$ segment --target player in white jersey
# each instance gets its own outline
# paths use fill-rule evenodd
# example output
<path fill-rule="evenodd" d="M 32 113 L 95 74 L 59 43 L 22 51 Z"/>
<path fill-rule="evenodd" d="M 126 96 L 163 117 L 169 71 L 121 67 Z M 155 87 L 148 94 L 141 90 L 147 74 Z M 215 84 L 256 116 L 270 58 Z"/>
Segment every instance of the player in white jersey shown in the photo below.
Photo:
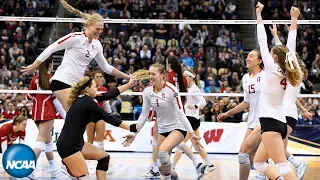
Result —
<path fill-rule="evenodd" d="M 261 87 L 261 80 L 265 78 L 265 72 L 263 69 L 263 64 L 261 55 L 260 50 L 254 48 L 248 55 L 246 61 L 247 66 L 249 73 L 245 74 L 242 80 L 244 92 L 244 100 L 238 105 L 234 108 L 224 113 L 218 115 L 218 120 L 220 121 L 227 118 L 232 115 L 241 112 L 250 107 L 248 119 L 247 124 L 247 131 L 243 142 L 241 145 L 240 150 L 238 155 L 239 169 L 239 180 L 247 180 L 249 176 L 250 170 L 250 163 L 251 165 L 256 151 L 261 141 L 261 130 L 259 122 L 260 101 Z M 257 179 L 265 179 L 264 174 L 260 174 L 254 178 Z"/>
<path fill-rule="evenodd" d="M 164 81 L 164 66 L 160 64 L 154 64 L 149 67 L 151 85 L 145 88 L 143 92 L 143 100 L 142 111 L 139 117 L 138 122 L 141 130 L 146 121 L 151 106 L 157 113 L 158 131 L 158 137 L 157 141 L 159 152 L 158 154 L 161 165 L 162 173 L 165 179 L 176 179 L 177 177 L 171 176 L 172 172 L 171 166 L 170 155 L 174 147 L 182 148 L 187 147 L 183 141 L 188 131 L 191 137 L 191 141 L 196 150 L 199 151 L 202 147 L 200 144 L 200 138 L 196 136 L 190 123 L 184 113 L 179 92 L 175 86 L 169 83 Z M 194 157 L 193 163 L 197 170 L 198 176 L 197 180 L 203 177 L 206 166 L 198 161 Z M 128 139 L 123 143 L 126 147 L 132 143 L 133 138 L 128 138 L 133 135 L 127 135 Z M 191 149 L 187 148 L 192 154 L 193 154 Z"/>
<path fill-rule="evenodd" d="M 265 77 L 262 81 L 262 85 L 260 103 L 260 115 L 259 115 L 261 127 L 261 134 L 262 142 L 259 146 L 254 159 L 254 167 L 259 173 L 263 173 L 271 179 L 280 180 L 286 179 L 287 180 L 297 180 L 297 177 L 290 167 L 285 156 L 284 145 L 283 139 L 285 139 L 287 135 L 287 129 L 285 116 L 281 112 L 281 105 L 282 105 L 287 85 L 287 79 L 293 87 L 298 86 L 301 82 L 301 75 L 297 68 L 298 64 L 293 63 L 287 58 L 289 51 L 287 47 L 280 45 L 274 46 L 271 50 L 271 54 L 269 51 L 266 32 L 263 23 L 261 13 L 264 6 L 259 1 L 256 6 L 257 24 L 257 35 L 265 70 Z M 298 17 L 300 13 L 297 8 L 292 8 L 290 13 L 292 18 Z M 265 162 L 270 157 L 275 162 L 276 168 Z"/>
<path fill-rule="evenodd" d="M 64 56 L 62 62 L 51 79 L 51 89 L 56 97 L 63 106 L 66 111 L 67 109 L 67 100 L 71 91 L 71 86 L 79 80 L 83 76 L 86 69 L 91 60 L 94 59 L 105 73 L 113 75 L 125 79 L 129 79 L 129 75 L 127 75 L 110 65 L 108 63 L 103 54 L 103 49 L 101 43 L 98 39 L 103 30 L 104 26 L 103 17 L 96 13 L 91 15 L 89 14 L 83 13 L 69 5 L 65 0 L 60 0 L 62 5 L 69 11 L 83 17 L 85 20 L 84 26 L 85 30 L 84 32 L 79 32 L 71 33 L 61 38 L 46 48 L 32 64 L 20 70 L 26 75 L 30 75 L 34 73 L 36 68 L 50 56 L 54 52 L 65 49 Z"/>
<path fill-rule="evenodd" d="M 166 72 L 165 81 L 166 81 L 174 85 L 179 91 L 180 92 L 187 92 L 186 87 L 186 82 L 182 72 L 180 61 L 178 57 L 171 55 L 173 56 L 169 56 L 166 60 Z M 159 168 L 158 153 L 157 141 L 158 135 L 158 126 L 157 121 L 156 119 L 154 125 L 153 129 L 152 150 L 153 163 L 148 173 L 144 174 L 143 177 L 148 178 L 156 178 L 160 176 L 159 172 Z M 182 149 L 184 149 L 188 152 L 185 153 L 190 157 L 192 155 L 186 145 L 186 147 Z M 156 113 L 153 109 L 151 117 L 152 119 L 155 115 L 156 117 Z M 183 104 L 185 101 L 185 97 L 181 97 Z"/>
<path fill-rule="evenodd" d="M 184 105 L 185 113 L 196 135 L 200 137 L 199 126 L 200 128 L 200 109 L 201 109 L 206 106 L 206 101 L 203 96 L 187 96 L 186 98 L 186 102 Z M 191 70 L 185 70 L 183 74 L 186 79 L 188 86 L 187 92 L 190 93 L 202 93 L 197 85 L 197 83 L 196 74 Z M 206 172 L 210 172 L 214 170 L 215 166 L 209 161 L 207 151 L 203 148 L 199 153 L 205 162 L 207 166 L 206 168 Z M 177 148 L 177 150 L 175 153 L 172 165 L 174 169 L 181 156 L 183 151 Z M 188 134 L 184 140 L 185 144 L 190 138 Z"/>
<path fill-rule="evenodd" d="M 287 136 L 285 140 L 285 144 L 287 147 L 288 136 L 293 132 L 295 128 L 297 123 L 298 116 L 297 105 L 302 112 L 303 112 L 303 116 L 308 119 L 312 119 L 312 114 L 305 110 L 305 109 L 301 104 L 297 98 L 300 92 L 301 84 L 295 87 L 288 83 L 287 87 L 282 106 L 282 112 L 286 118 L 287 124 Z M 287 27 L 289 32 L 287 46 L 290 52 L 295 52 L 296 48 L 297 24 L 297 19 L 293 19 L 290 27 Z M 298 179 L 302 179 L 307 167 L 307 163 L 302 161 L 302 162 L 297 161 L 293 155 L 286 149 L 286 156 L 289 162 L 294 166 L 296 170 L 298 175 Z M 297 54 L 295 55 L 297 56 L 291 55 L 290 56 L 294 62 L 294 63 L 299 64 L 298 69 L 304 76 L 308 74 L 302 72 L 307 71 L 304 66 L 300 65 L 301 60 Z M 277 26 L 273 24 L 273 28 L 270 28 L 272 34 L 274 38 L 277 45 L 282 45 L 282 44 L 277 34 Z"/>

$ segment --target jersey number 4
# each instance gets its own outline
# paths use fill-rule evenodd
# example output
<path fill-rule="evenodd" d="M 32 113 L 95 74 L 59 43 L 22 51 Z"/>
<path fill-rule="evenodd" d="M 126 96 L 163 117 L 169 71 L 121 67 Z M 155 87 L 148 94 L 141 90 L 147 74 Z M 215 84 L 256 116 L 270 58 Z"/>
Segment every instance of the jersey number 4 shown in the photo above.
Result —
<path fill-rule="evenodd" d="M 280 84 L 284 86 L 283 89 L 284 90 L 286 90 L 287 85 L 286 78 L 283 78 L 280 82 Z"/>
<path fill-rule="evenodd" d="M 255 84 L 250 84 L 248 87 L 249 94 L 255 93 Z"/>

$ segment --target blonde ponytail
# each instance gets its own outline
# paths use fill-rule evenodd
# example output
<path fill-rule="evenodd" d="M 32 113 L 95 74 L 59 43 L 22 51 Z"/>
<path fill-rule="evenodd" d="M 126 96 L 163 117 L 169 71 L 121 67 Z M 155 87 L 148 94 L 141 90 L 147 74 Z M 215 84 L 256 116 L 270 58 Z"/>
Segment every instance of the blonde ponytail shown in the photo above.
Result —
<path fill-rule="evenodd" d="M 81 87 L 85 85 L 90 79 L 90 77 L 86 76 L 85 76 L 83 77 L 76 83 L 72 86 L 70 95 L 68 99 L 67 104 L 67 105 L 69 109 L 71 105 L 72 105 L 75 100 L 79 95 L 84 93 L 85 89 L 82 89 L 81 91 Z"/>
<path fill-rule="evenodd" d="M 285 70 L 287 78 L 292 86 L 296 87 L 297 86 L 301 83 L 301 74 L 298 68 L 298 65 L 294 62 L 292 62 L 292 64 L 294 68 L 291 68 L 289 61 L 287 61 L 285 65 Z"/>
<path fill-rule="evenodd" d="M 91 25 L 97 22 L 102 21 L 103 21 L 103 17 L 99 14 L 98 13 L 90 14 L 84 13 L 68 4 L 65 0 L 60 0 L 61 4 L 71 13 L 75 14 L 85 19 L 84 26 L 86 27 Z"/>
<path fill-rule="evenodd" d="M 144 80 L 149 79 L 149 71 L 147 70 L 141 69 L 133 73 L 133 76 L 139 80 L 141 81 Z"/>

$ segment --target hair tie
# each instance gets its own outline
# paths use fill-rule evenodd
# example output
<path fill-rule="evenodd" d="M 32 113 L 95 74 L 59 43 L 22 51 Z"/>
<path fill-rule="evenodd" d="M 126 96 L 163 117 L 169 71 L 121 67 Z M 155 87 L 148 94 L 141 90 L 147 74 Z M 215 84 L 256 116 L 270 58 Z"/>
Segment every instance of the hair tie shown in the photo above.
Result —
<path fill-rule="evenodd" d="M 288 60 L 291 69 L 294 69 L 294 66 L 292 62 L 296 59 L 295 53 L 294 55 L 292 52 L 288 52 L 286 55 L 286 59 L 285 62 L 287 62 Z"/>
<path fill-rule="evenodd" d="M 92 81 L 92 80 L 90 77 L 89 79 L 85 84 L 80 87 L 80 91 L 84 89 L 90 85 Z"/>
<path fill-rule="evenodd" d="M 189 77 L 195 78 L 195 75 L 189 71 L 187 70 L 185 70 L 183 74 L 186 75 L 191 76 Z"/>

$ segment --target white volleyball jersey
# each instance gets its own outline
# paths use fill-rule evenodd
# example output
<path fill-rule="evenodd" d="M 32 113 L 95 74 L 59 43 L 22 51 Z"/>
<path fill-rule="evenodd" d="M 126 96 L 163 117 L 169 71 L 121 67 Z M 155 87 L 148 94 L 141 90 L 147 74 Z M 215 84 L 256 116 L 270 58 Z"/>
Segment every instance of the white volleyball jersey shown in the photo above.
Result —
<path fill-rule="evenodd" d="M 259 43 L 261 54 L 265 69 L 265 75 L 263 79 L 261 79 L 261 84 L 260 113 L 259 117 L 266 118 L 272 118 L 281 122 L 286 123 L 285 116 L 281 112 L 281 106 L 283 102 L 284 97 L 287 86 L 287 80 L 285 74 L 281 69 L 278 64 L 275 63 L 273 58 L 270 53 L 267 42 L 267 37 L 264 26 L 263 24 L 257 24 L 257 35 Z"/>
<path fill-rule="evenodd" d="M 248 128 L 255 128 L 259 123 L 260 102 L 261 88 L 261 81 L 264 77 L 265 71 L 262 70 L 257 74 L 253 77 L 250 77 L 250 74 L 248 73 L 244 75 L 242 80 L 244 92 L 244 101 L 248 103 L 250 105 L 250 109 L 247 122 Z"/>
<path fill-rule="evenodd" d="M 297 98 L 300 93 L 301 84 L 295 87 L 294 87 L 288 82 L 286 83 L 288 83 L 282 106 L 282 110 L 281 111 L 285 117 L 286 116 L 291 117 L 297 120 L 298 118 L 298 112 L 297 108 L 296 103 Z M 287 45 L 286 44 L 287 47 L 294 57 L 293 59 L 294 63 L 299 64 L 295 55 L 296 47 L 296 42 L 297 30 L 292 30 L 294 31 L 289 31 Z M 301 66 L 297 66 L 298 69 L 301 73 L 302 74 L 300 67 Z M 301 75 L 301 81 L 303 76 L 304 75 Z"/>
<path fill-rule="evenodd" d="M 201 109 L 206 105 L 206 101 L 203 96 L 187 96 L 186 98 L 186 102 L 184 107 L 186 116 L 194 117 L 199 120 L 200 118 L 200 109 Z M 195 83 L 194 85 L 187 89 L 188 94 L 189 93 L 201 93 L 200 89 L 199 88 Z M 199 107 L 196 109 L 191 109 L 187 107 L 190 105 L 192 106 L 196 105 Z"/>
<path fill-rule="evenodd" d="M 151 107 L 157 112 L 158 133 L 163 133 L 170 132 L 176 129 L 186 130 L 189 132 L 194 132 L 189 122 L 184 113 L 182 103 L 177 88 L 173 85 L 167 82 L 166 82 L 163 88 L 160 92 L 156 93 L 153 90 L 153 86 L 149 86 L 144 89 L 143 94 L 143 100 L 142 111 L 139 117 L 138 122 L 142 128 L 144 124 L 147 119 L 150 108 Z"/>
<path fill-rule="evenodd" d="M 64 56 L 61 65 L 57 69 L 54 75 L 50 80 L 57 80 L 63 82 L 72 86 L 75 83 L 84 76 L 85 71 L 88 65 L 92 59 L 95 59 L 98 64 L 103 71 L 110 75 L 114 67 L 109 65 L 103 54 L 103 49 L 100 41 L 94 38 L 90 44 L 85 32 L 75 32 L 75 33 L 71 33 L 61 38 L 49 46 L 41 53 L 37 59 L 38 60 L 43 62 L 53 53 L 60 50 L 65 49 Z"/>

